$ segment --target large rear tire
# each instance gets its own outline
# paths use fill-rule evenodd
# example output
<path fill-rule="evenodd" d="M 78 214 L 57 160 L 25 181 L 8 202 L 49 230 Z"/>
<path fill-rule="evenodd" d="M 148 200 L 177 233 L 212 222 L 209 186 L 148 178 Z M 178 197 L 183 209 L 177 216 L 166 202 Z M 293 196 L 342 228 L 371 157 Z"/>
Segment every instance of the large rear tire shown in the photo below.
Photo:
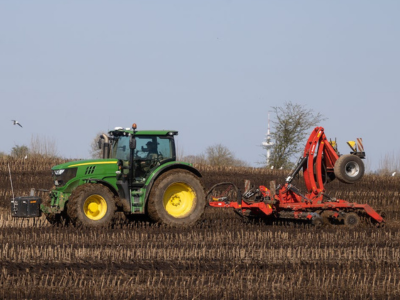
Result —
<path fill-rule="evenodd" d="M 156 181 L 151 190 L 148 203 L 147 210 L 149 217 L 156 223 L 177 227 L 184 227 L 194 225 L 201 217 L 205 208 L 205 195 L 203 186 L 199 178 L 192 173 L 184 170 L 172 170 L 161 175 Z"/>
<path fill-rule="evenodd" d="M 348 155 L 343 155 L 339 157 L 334 166 L 334 173 L 337 179 L 344 183 L 352 184 L 358 181 L 363 177 L 365 170 L 364 164 L 362 160 L 358 156 L 350 154 L 346 154 Z"/>
<path fill-rule="evenodd" d="M 77 226 L 94 227 L 105 227 L 109 225 L 113 219 L 116 208 L 113 193 L 106 187 L 100 184 L 85 184 L 76 188 L 72 193 L 67 203 L 67 213 L 73 224 Z"/>

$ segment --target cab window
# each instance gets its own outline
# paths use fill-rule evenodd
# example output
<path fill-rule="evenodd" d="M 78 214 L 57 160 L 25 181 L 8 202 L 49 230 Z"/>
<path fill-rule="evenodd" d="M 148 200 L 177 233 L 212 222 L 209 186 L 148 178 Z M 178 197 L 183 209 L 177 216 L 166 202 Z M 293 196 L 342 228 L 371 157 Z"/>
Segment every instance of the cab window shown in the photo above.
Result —
<path fill-rule="evenodd" d="M 141 160 L 154 159 L 155 156 L 159 157 L 162 160 L 169 159 L 173 157 L 172 145 L 172 141 L 169 137 L 149 136 L 136 136 L 136 143 L 135 160 Z"/>

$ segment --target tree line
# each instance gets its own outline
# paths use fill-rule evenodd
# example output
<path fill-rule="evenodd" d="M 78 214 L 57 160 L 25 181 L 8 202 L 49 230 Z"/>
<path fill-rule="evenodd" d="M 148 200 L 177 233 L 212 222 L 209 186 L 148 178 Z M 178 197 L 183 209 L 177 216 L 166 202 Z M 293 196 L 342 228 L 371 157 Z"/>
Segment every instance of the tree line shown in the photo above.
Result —
<path fill-rule="evenodd" d="M 258 164 L 262 166 L 289 169 L 294 166 L 292 161 L 295 155 L 300 154 L 305 139 L 310 128 L 325 119 L 320 113 L 316 113 L 302 105 L 290 102 L 286 102 L 281 106 L 271 108 L 275 116 L 272 122 L 273 126 L 273 130 L 271 134 L 274 143 L 269 160 L 264 154 L 264 160 Z M 207 147 L 203 153 L 194 155 L 184 155 L 178 151 L 177 158 L 182 161 L 186 161 L 191 163 L 204 164 L 215 166 L 249 166 L 248 162 L 238 158 L 235 155 L 229 148 L 222 144 L 216 144 Z M 17 158 L 25 158 L 32 156 L 58 157 L 58 151 L 54 139 L 37 136 L 32 136 L 29 147 L 26 145 L 15 145 L 11 150 L 10 156 Z M 89 151 L 92 158 L 101 158 L 102 152 L 98 147 L 98 139 L 101 133 L 98 133 L 95 138 L 91 141 Z M 7 156 L 5 152 L 0 152 L 0 156 Z"/>
<path fill-rule="evenodd" d="M 13 158 L 23 158 L 28 159 L 26 158 L 31 157 L 29 158 L 41 156 L 39 157 L 57 158 L 59 157 L 57 145 L 55 139 L 37 135 L 32 135 L 29 146 L 27 145 L 14 145 L 11 150 L 9 154 L 4 152 L 0 152 L 0 157 L 7 157 L 9 156 Z"/>
<path fill-rule="evenodd" d="M 303 149 L 304 143 L 311 128 L 326 119 L 319 113 L 314 113 L 312 109 L 308 109 L 303 105 L 297 104 L 290 102 L 286 102 L 281 106 L 271 108 L 275 116 L 272 122 L 273 126 L 273 130 L 271 134 L 274 144 L 268 160 L 265 153 L 263 161 L 259 163 L 262 166 L 269 168 L 273 167 L 279 169 L 291 169 L 295 163 L 292 162 L 296 155 L 300 155 Z M 227 147 L 220 143 L 207 147 L 203 153 L 194 155 L 184 155 L 182 150 L 178 148 L 177 155 L 177 159 L 191 163 L 211 165 L 214 166 L 237 166 L 244 167 L 249 166 L 249 163 L 236 157 L 234 153 Z M 99 132 L 96 137 L 92 140 L 90 153 L 93 158 L 102 158 L 102 152 L 98 147 L 98 137 L 102 134 Z"/>
<path fill-rule="evenodd" d="M 273 114 L 272 122 L 272 129 L 270 134 L 271 142 L 273 143 L 268 160 L 266 152 L 262 156 L 262 161 L 257 163 L 262 167 L 289 170 L 293 168 L 299 156 L 302 155 L 303 148 L 310 131 L 314 127 L 320 125 L 326 118 L 320 113 L 307 108 L 305 105 L 289 102 L 284 103 L 280 106 L 270 107 Z M 200 154 L 194 154 L 184 155 L 182 150 L 177 147 L 177 159 L 191 163 L 215 166 L 231 166 L 248 167 L 249 163 L 235 156 L 234 152 L 223 144 L 220 143 L 209 146 Z M 59 157 L 57 147 L 54 139 L 37 136 L 32 136 L 29 147 L 25 145 L 15 145 L 11 150 L 10 155 L 0 151 L 0 157 L 10 156 L 17 158 L 25 158 L 35 156 L 54 157 Z M 393 174 L 393 172 L 400 169 L 400 161 L 394 153 L 385 155 L 379 164 L 379 169 L 375 172 L 384 174 L 388 173 Z M 98 139 L 101 133 L 98 133 L 95 138 L 91 141 L 89 151 L 92 158 L 101 158 L 102 152 L 98 147 Z"/>

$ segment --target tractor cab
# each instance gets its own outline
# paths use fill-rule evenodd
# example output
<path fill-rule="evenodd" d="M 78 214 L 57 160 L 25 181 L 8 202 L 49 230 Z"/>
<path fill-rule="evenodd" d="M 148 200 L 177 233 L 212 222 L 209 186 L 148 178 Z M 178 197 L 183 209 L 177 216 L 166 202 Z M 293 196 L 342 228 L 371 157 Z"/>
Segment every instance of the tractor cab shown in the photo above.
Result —
<path fill-rule="evenodd" d="M 127 134 L 119 130 L 110 132 L 112 144 L 110 154 L 110 158 L 117 158 L 121 167 L 122 175 L 127 175 L 131 172 L 131 184 L 138 183 L 144 183 L 153 169 L 165 163 L 176 160 L 174 137 L 177 133 L 176 131 L 144 131 Z M 135 143 L 131 143 L 132 139 L 134 139 Z M 133 164 L 132 169 L 129 165 Z"/>
<path fill-rule="evenodd" d="M 118 168 L 116 175 L 116 184 L 119 197 L 126 207 L 125 210 L 134 213 L 144 213 L 144 205 L 149 194 L 153 183 L 159 174 L 171 169 L 175 168 L 177 163 L 182 168 L 187 168 L 181 163 L 176 162 L 176 157 L 174 136 L 178 134 L 178 131 L 162 130 L 152 130 L 136 131 L 136 124 L 133 124 L 132 128 L 116 128 L 110 132 L 104 141 L 98 144 L 103 144 L 103 149 L 109 149 L 107 153 L 103 151 L 103 158 L 109 158 L 116 159 Z"/>

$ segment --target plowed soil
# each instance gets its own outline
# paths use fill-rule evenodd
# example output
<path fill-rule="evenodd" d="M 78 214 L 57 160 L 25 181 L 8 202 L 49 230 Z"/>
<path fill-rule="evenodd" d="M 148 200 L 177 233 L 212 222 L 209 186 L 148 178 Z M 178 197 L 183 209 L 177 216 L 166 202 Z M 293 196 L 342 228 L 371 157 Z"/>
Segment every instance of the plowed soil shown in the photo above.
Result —
<path fill-rule="evenodd" d="M 363 227 L 352 230 L 339 226 L 317 229 L 305 223 L 293 223 L 267 224 L 261 221 L 250 223 L 243 222 L 232 210 L 207 208 L 204 217 L 193 227 L 185 229 L 170 228 L 143 221 L 134 221 L 128 224 L 120 222 L 107 229 L 79 229 L 69 226 L 51 227 L 45 219 L 12 219 L 9 213 L 10 184 L 7 171 L 1 171 L 0 196 L 0 298 L 5 299 L 251 299 L 395 299 L 400 297 L 400 250 L 399 197 L 398 190 L 400 179 L 367 175 L 358 184 L 350 185 L 333 182 L 327 186 L 328 192 L 333 196 L 355 202 L 369 204 L 376 209 L 384 209 L 387 214 L 387 227 L 380 229 Z M 249 179 L 256 185 L 263 184 L 268 186 L 270 180 L 283 181 L 287 174 L 283 172 L 269 172 L 252 169 L 229 169 L 201 168 L 206 189 L 218 182 L 232 181 L 242 189 L 244 179 Z M 49 172 L 36 172 L 28 170 L 13 173 L 15 194 L 27 194 L 30 188 L 51 188 L 52 183 Z M 301 177 L 297 184 L 301 188 Z"/>

